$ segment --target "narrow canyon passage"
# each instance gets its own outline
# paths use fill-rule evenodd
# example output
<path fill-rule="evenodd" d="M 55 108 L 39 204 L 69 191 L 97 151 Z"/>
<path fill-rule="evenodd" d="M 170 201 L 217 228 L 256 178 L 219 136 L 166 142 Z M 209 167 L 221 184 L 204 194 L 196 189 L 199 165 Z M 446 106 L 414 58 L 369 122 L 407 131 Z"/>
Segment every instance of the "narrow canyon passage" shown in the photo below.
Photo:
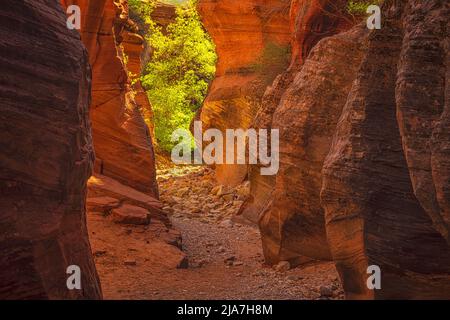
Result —
<path fill-rule="evenodd" d="M 29 0 L 25 1 L 3 0 L 0 10 L 0 149 L 0 299 L 331 299 L 450 299 L 450 141 L 448 4 L 440 0 L 379 0 L 379 5 L 370 4 L 371 0 L 162 0 Z M 183 155 L 192 156 L 194 147 L 203 151 L 203 162 L 211 166 L 176 165 L 161 154 L 175 154 L 181 144 Z M 238 143 L 228 151 L 225 145 L 234 134 Z M 220 151 L 227 152 L 223 163 Z"/>
<path fill-rule="evenodd" d="M 236 213 L 241 202 L 248 194 L 248 185 L 244 184 L 234 188 L 226 188 L 215 183 L 213 169 L 200 166 L 167 166 L 158 169 L 158 178 L 164 210 L 170 213 L 170 219 L 175 229 L 181 232 L 184 257 L 174 246 L 179 239 L 179 235 L 172 231 L 170 237 L 162 230 L 160 234 L 157 229 L 164 227 L 153 222 L 147 226 L 114 224 L 109 222 L 109 216 L 92 213 L 88 215 L 90 238 L 97 268 L 101 281 L 105 299 L 325 299 L 343 299 L 343 293 L 333 263 L 321 262 L 290 270 L 278 270 L 264 265 L 260 236 L 257 228 L 231 221 L 231 216 Z"/>

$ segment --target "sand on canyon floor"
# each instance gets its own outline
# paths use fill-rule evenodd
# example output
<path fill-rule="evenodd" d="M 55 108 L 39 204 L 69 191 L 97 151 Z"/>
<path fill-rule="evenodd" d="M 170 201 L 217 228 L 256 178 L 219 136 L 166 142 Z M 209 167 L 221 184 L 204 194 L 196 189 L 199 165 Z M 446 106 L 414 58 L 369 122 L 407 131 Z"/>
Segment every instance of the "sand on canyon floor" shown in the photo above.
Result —
<path fill-rule="evenodd" d="M 330 262 L 318 262 L 288 270 L 277 270 L 264 264 L 260 235 L 256 227 L 235 223 L 230 218 L 237 212 L 248 191 L 248 183 L 234 188 L 226 188 L 215 184 L 214 172 L 208 168 L 199 166 L 168 167 L 158 170 L 158 178 L 164 210 L 168 212 L 173 226 L 181 233 L 183 254 L 173 244 L 179 236 L 176 232 L 167 233 L 163 224 L 156 221 L 147 226 L 114 224 L 104 215 L 88 213 L 88 225 L 91 244 L 105 299 L 234 299 L 238 300 L 247 299 L 255 300 L 264 299 L 343 299 L 343 293 L 334 264 Z"/>

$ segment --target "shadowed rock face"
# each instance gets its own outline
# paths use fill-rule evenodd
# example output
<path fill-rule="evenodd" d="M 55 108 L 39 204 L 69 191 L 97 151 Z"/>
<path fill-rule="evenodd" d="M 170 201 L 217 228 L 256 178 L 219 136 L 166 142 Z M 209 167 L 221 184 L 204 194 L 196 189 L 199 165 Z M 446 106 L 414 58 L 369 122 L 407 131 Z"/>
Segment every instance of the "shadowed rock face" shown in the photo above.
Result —
<path fill-rule="evenodd" d="M 446 160 L 441 158 L 449 141 L 449 136 L 442 133 L 443 123 L 448 123 L 448 113 L 444 112 L 445 79 L 445 34 L 441 22 L 449 14 L 442 1 L 411 1 L 387 1 L 383 9 L 384 17 L 382 29 L 371 32 L 368 51 L 341 116 L 330 152 L 327 157 L 323 171 L 322 203 L 326 212 L 328 241 L 348 298 L 382 298 L 450 298 L 450 249 L 445 240 L 445 223 L 433 224 L 430 216 L 437 221 L 446 215 L 432 211 L 439 207 L 448 209 L 441 200 L 449 183 L 442 184 L 442 180 L 449 176 Z M 378 265 L 382 272 L 382 290 L 368 291 L 366 270 L 369 265 Z M 430 148 L 430 139 L 438 139 L 443 151 L 435 153 L 435 148 Z M 436 125 L 436 134 L 431 136 L 432 126 Z M 441 177 L 432 181 L 439 171 Z M 440 206 L 431 206 L 432 201 Z M 439 120 L 432 124 L 431 119 Z"/>
<path fill-rule="evenodd" d="M 322 39 L 348 29 L 355 23 L 346 15 L 345 8 L 348 1 L 344 0 L 291 0 L 290 21 L 292 40 L 292 58 L 290 68 L 301 66 L 304 62 L 312 48 Z"/>
<path fill-rule="evenodd" d="M 216 128 L 220 130 L 240 128 L 245 129 L 249 128 L 258 109 L 266 86 L 272 82 L 276 76 L 288 66 L 290 36 L 289 23 L 289 14 L 290 2 L 285 0 L 245 0 L 241 1 L 227 0 L 220 1 L 208 0 L 200 0 L 198 7 L 204 26 L 211 36 L 216 46 L 218 57 L 216 77 L 211 85 L 209 93 L 201 110 L 200 118 L 203 123 L 203 129 Z M 243 181 L 247 174 L 247 165 L 216 165 L 216 174 L 219 181 L 224 184 L 235 185 Z"/>
<path fill-rule="evenodd" d="M 323 162 L 329 150 L 336 125 L 364 53 L 363 42 L 365 38 L 365 29 L 358 27 L 348 32 L 324 39 L 313 49 L 301 69 L 283 95 L 279 104 L 274 113 L 271 127 L 280 130 L 280 169 L 276 178 L 274 190 L 269 204 L 262 214 L 259 223 L 261 230 L 266 261 L 270 263 L 275 263 L 281 260 L 289 260 L 294 264 L 306 262 L 312 259 L 324 260 L 331 259 L 326 238 L 324 212 L 320 203 L 320 193 L 322 180 L 321 173 Z"/>
<path fill-rule="evenodd" d="M 1 108 L 0 123 L 1 138 L 0 168 L 0 299 L 101 299 L 101 291 L 87 236 L 85 212 L 86 182 L 92 171 L 93 154 L 89 113 L 91 77 L 87 55 L 76 31 L 69 31 L 66 26 L 66 17 L 58 2 L 47 0 L 23 1 L 3 0 L 0 9 L 0 104 Z M 68 290 L 66 284 L 67 277 L 66 270 L 69 265 L 78 265 L 81 269 L 82 290 Z"/>
<path fill-rule="evenodd" d="M 432 218 L 435 227 L 449 242 L 450 224 L 450 106 L 449 98 L 450 88 L 449 82 L 450 62 L 450 39 L 448 35 L 448 19 L 450 12 L 450 8 L 439 1 L 429 1 L 421 5 L 410 3 L 404 20 L 405 26 L 400 58 L 398 64 L 399 74 L 396 85 L 396 95 L 399 126 L 402 138 L 403 146 L 415 195 L 422 206 Z"/>
<path fill-rule="evenodd" d="M 151 117 L 151 108 L 146 96 L 139 82 L 132 88 L 128 73 L 139 74 L 140 66 L 140 54 L 143 49 L 143 38 L 136 33 L 136 26 L 128 17 L 128 5 L 126 0 L 62 0 L 64 5 L 76 4 L 80 6 L 82 15 L 82 26 L 81 35 L 89 53 L 90 61 L 93 70 L 92 99 L 91 114 L 96 161 L 95 171 L 148 194 L 158 197 L 158 190 L 155 178 L 156 170 L 152 143 L 149 128 L 145 122 L 142 115 L 147 113 Z M 125 56 L 129 58 L 125 66 Z"/>
<path fill-rule="evenodd" d="M 280 75 L 266 91 L 261 107 L 253 122 L 256 128 L 280 128 L 280 171 L 276 177 L 261 177 L 257 166 L 250 167 L 251 196 L 239 212 L 246 218 L 260 224 L 266 261 L 272 263 L 288 259 L 294 264 L 316 259 L 333 259 L 339 271 L 348 298 L 448 298 L 450 290 L 448 233 L 449 223 L 449 160 L 448 59 L 449 44 L 446 23 L 449 9 L 440 1 L 423 2 L 410 0 L 406 3 L 391 0 L 384 5 L 383 30 L 371 32 L 369 43 L 357 29 L 321 40 L 308 55 L 308 46 L 314 46 L 316 31 L 300 26 L 294 36 L 305 44 L 293 43 L 293 60 L 287 72 Z M 379 265 L 382 271 L 382 290 L 372 291 L 367 288 L 367 268 L 371 265 Z M 325 21 L 307 14 L 304 19 L 294 19 L 296 25 L 308 21 Z M 349 27 L 343 18 L 328 29 Z M 306 0 L 292 3 L 291 13 L 299 8 Z M 317 1 L 307 9 L 317 10 Z"/>

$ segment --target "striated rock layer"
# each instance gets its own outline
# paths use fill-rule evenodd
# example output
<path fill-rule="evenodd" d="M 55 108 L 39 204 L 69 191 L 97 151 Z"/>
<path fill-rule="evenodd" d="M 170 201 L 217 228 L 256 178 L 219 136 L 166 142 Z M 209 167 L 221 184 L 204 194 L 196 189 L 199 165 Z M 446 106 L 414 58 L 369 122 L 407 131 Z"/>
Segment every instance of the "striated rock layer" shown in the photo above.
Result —
<path fill-rule="evenodd" d="M 58 2 L 47 0 L 23 1 L 3 0 L 0 9 L 0 74 L 0 131 L 2 136 L 0 158 L 0 299 L 101 299 L 101 290 L 91 253 L 86 227 L 85 208 L 86 182 L 91 173 L 93 160 L 89 111 L 91 77 L 87 55 L 76 31 L 69 31 L 66 26 L 66 18 Z M 78 265 L 81 270 L 82 290 L 68 290 L 66 269 L 71 265 Z"/>
<path fill-rule="evenodd" d="M 442 1 L 423 2 L 411 0 L 404 2 L 387 0 L 383 8 L 383 28 L 372 32 L 368 41 L 359 26 L 351 31 L 323 39 L 309 52 L 308 46 L 314 46 L 316 31 L 299 27 L 293 43 L 293 60 L 287 72 L 280 75 L 266 91 L 262 105 L 254 121 L 255 128 L 280 128 L 280 171 L 276 177 L 261 177 L 257 166 L 250 167 L 251 195 L 241 209 L 241 215 L 252 221 L 259 221 L 266 261 L 270 263 L 287 260 L 294 264 L 315 260 L 333 259 L 343 282 L 347 298 L 368 299 L 425 298 L 450 298 L 450 249 L 448 245 L 449 215 L 449 160 L 448 62 L 448 37 L 447 24 L 449 9 Z M 367 266 L 378 265 L 382 273 L 382 289 L 373 291 L 367 288 Z M 328 30 L 333 33 L 350 26 L 343 16 L 341 22 L 336 21 Z M 296 1 L 291 8 L 291 13 L 299 5 L 308 1 Z M 306 18 L 294 20 L 295 24 L 306 23 Z M 300 39 L 304 45 L 295 44 L 295 39 Z M 310 21 L 325 21 L 319 17 Z M 313 4 L 308 9 L 317 10 Z"/>
<path fill-rule="evenodd" d="M 443 123 L 448 123 L 444 96 L 449 93 L 445 83 L 446 63 L 446 36 L 444 20 L 448 18 L 448 10 L 442 1 L 429 1 L 425 2 L 410 0 L 405 2 L 395 1 L 385 1 L 382 29 L 371 33 L 366 56 L 342 113 L 334 138 L 333 144 L 325 162 L 322 195 L 322 203 L 326 211 L 327 233 L 331 251 L 343 283 L 347 298 L 367 299 L 372 298 L 382 299 L 405 298 L 409 299 L 450 298 L 450 249 L 444 238 L 448 235 L 445 222 L 445 201 L 441 201 L 449 182 L 441 183 L 448 175 L 447 159 L 441 158 L 446 151 L 450 137 L 442 133 Z M 382 290 L 369 290 L 366 284 L 367 276 L 367 266 L 378 265 L 382 273 Z M 439 152 L 429 144 L 430 139 L 439 139 L 439 145 L 445 147 Z M 434 124 L 437 133 L 432 134 Z"/>
<path fill-rule="evenodd" d="M 410 3 L 404 21 L 404 38 L 398 65 L 399 72 L 396 85 L 396 95 L 399 126 L 402 138 L 403 146 L 415 195 L 432 219 L 436 228 L 447 240 L 450 245 L 450 100 L 450 86 L 449 82 L 450 64 L 450 44 L 448 19 L 450 12 L 450 6 L 445 7 L 441 1 L 431 1 L 421 5 Z"/>
<path fill-rule="evenodd" d="M 290 37 L 289 22 L 289 16 L 290 2 L 283 0 L 245 0 L 237 2 L 233 0 L 216 1 L 212 0 L 200 0 L 198 6 L 204 25 L 215 43 L 218 59 L 216 77 L 211 85 L 209 93 L 201 110 L 200 118 L 203 123 L 203 129 L 214 128 L 221 130 L 240 128 L 245 129 L 249 128 L 258 108 L 266 86 L 272 82 L 276 75 L 283 71 L 288 66 Z M 247 165 L 216 165 L 216 175 L 220 183 L 231 185 L 236 185 L 243 181 L 247 174 Z"/>
<path fill-rule="evenodd" d="M 155 161 L 150 131 L 142 116 L 146 112 L 151 114 L 151 108 L 146 96 L 138 82 L 133 89 L 129 76 L 131 74 L 139 74 L 140 66 L 140 53 L 143 49 L 143 38 L 137 34 L 137 27 L 128 17 L 128 5 L 126 0 L 62 0 L 64 5 L 76 4 L 80 6 L 82 15 L 82 39 L 88 50 L 93 72 L 93 81 L 91 114 L 96 161 L 95 171 L 148 194 L 158 197 L 158 190 L 155 178 Z"/>
<path fill-rule="evenodd" d="M 259 224 L 261 230 L 266 261 L 272 264 L 281 260 L 290 260 L 293 264 L 305 262 L 314 259 L 322 260 L 331 259 L 326 237 L 324 213 L 320 203 L 320 193 L 322 180 L 321 173 L 323 162 L 329 150 L 336 125 L 364 53 L 365 29 L 358 27 L 350 31 L 322 40 L 311 52 L 301 69 L 283 95 L 274 113 L 271 127 L 280 130 L 280 169 L 276 178 L 271 201 L 260 217 Z"/>
<path fill-rule="evenodd" d="M 332 35 L 349 29 L 352 21 L 347 17 L 344 11 L 345 6 L 343 1 L 307 0 L 297 0 L 291 1 L 290 14 L 291 45 L 292 51 L 291 63 L 287 71 L 279 75 L 275 80 L 266 90 L 263 97 L 261 106 L 257 113 L 251 127 L 272 129 L 272 122 L 275 111 L 279 104 L 281 99 L 292 83 L 299 72 L 307 56 L 319 40 Z M 248 175 L 251 182 L 251 195 L 240 211 L 240 215 L 253 224 L 257 224 L 262 212 L 267 209 L 273 196 L 275 184 L 275 176 L 264 176 L 260 175 L 260 167 L 251 165 L 249 168 Z M 285 125 L 289 125 L 292 119 L 286 119 Z"/>

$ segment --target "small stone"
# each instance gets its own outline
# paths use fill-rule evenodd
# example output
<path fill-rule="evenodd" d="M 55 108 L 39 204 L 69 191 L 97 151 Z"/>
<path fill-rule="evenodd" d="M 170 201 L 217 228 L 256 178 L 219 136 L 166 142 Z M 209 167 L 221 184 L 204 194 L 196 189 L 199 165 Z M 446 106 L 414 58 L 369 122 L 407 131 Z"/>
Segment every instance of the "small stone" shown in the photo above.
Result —
<path fill-rule="evenodd" d="M 223 199 L 228 202 L 229 202 L 233 201 L 234 197 L 234 195 L 232 194 L 225 194 L 224 196 L 223 194 Z"/>
<path fill-rule="evenodd" d="M 128 259 L 124 261 L 124 265 L 131 266 L 136 266 L 137 264 L 136 260 L 132 259 Z"/>
<path fill-rule="evenodd" d="M 295 275 L 290 275 L 286 277 L 286 280 L 291 281 L 298 281 L 302 279 L 303 279 L 303 277 Z"/>
<path fill-rule="evenodd" d="M 192 213 L 201 213 L 202 212 L 201 208 L 197 207 L 195 207 L 191 209 Z"/>
<path fill-rule="evenodd" d="M 222 221 L 220 224 L 221 227 L 228 228 L 233 227 L 234 223 L 230 220 L 229 219 Z"/>
<path fill-rule="evenodd" d="M 187 257 L 185 256 L 180 262 L 177 266 L 176 268 L 179 269 L 188 269 L 189 265 L 189 262 Z"/>
<path fill-rule="evenodd" d="M 321 296 L 324 297 L 332 297 L 333 295 L 333 290 L 328 286 L 321 286 L 319 290 Z"/>
<path fill-rule="evenodd" d="M 233 266 L 242 266 L 244 263 L 241 261 L 235 261 L 234 263 L 233 261 Z"/>
<path fill-rule="evenodd" d="M 219 247 L 217 251 L 215 252 L 218 253 L 225 253 L 226 251 L 224 247 Z"/>
<path fill-rule="evenodd" d="M 105 250 L 97 250 L 94 252 L 94 256 L 99 257 L 104 255 L 108 252 Z"/>
<path fill-rule="evenodd" d="M 198 267 L 202 267 L 206 265 L 208 262 L 208 260 L 204 259 L 202 259 L 197 262 Z"/>
<path fill-rule="evenodd" d="M 223 186 L 221 185 L 217 186 L 216 186 L 213 188 L 212 189 L 210 193 L 214 195 L 217 195 Z"/>
<path fill-rule="evenodd" d="M 291 269 L 290 263 L 287 261 L 281 261 L 276 265 L 274 266 L 274 270 L 278 272 L 285 272 Z"/>
<path fill-rule="evenodd" d="M 233 205 L 234 207 L 238 207 L 242 206 L 243 202 L 244 203 L 243 201 L 235 200 L 234 202 L 233 200 Z"/>
<path fill-rule="evenodd" d="M 166 206 L 162 208 L 162 210 L 169 213 L 173 213 L 174 212 L 173 208 L 169 206 Z"/>
<path fill-rule="evenodd" d="M 236 257 L 234 256 L 231 256 L 227 257 L 225 260 L 224 258 L 224 263 L 228 266 L 232 266 L 236 259 Z"/>
<path fill-rule="evenodd" d="M 190 188 L 188 187 L 183 187 L 185 188 L 181 188 L 177 191 L 176 195 L 181 198 L 181 197 L 185 197 L 189 192 Z"/>

